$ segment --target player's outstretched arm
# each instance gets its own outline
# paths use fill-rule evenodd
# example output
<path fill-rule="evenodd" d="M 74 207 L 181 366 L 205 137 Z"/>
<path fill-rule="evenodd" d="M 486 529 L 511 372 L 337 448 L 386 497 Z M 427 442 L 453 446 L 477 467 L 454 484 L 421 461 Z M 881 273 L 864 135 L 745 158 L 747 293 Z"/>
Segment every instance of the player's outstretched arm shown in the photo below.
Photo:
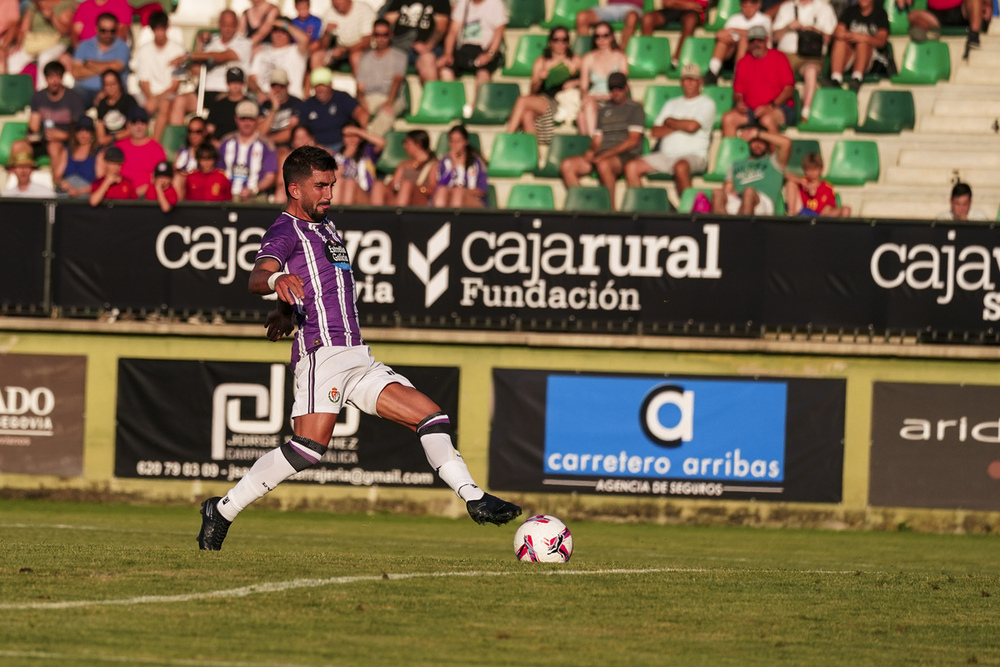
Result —
<path fill-rule="evenodd" d="M 280 300 L 289 304 L 293 304 L 304 299 L 303 280 L 296 274 L 281 272 L 279 262 L 275 259 L 268 257 L 257 260 L 249 280 L 249 291 L 254 294 L 267 295 L 275 292 Z"/>

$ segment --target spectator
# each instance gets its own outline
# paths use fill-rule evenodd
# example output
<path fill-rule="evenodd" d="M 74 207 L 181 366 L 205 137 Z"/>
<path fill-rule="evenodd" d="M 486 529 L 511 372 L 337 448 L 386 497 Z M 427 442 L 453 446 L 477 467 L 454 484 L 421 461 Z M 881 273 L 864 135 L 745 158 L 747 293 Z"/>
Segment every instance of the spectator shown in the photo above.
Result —
<path fill-rule="evenodd" d="M 737 63 L 733 85 L 733 107 L 722 116 L 722 136 L 735 136 L 738 128 L 748 124 L 758 125 L 769 132 L 776 133 L 785 125 L 794 122 L 794 76 L 787 58 L 782 52 L 768 47 L 766 29 L 755 25 L 747 34 L 749 45 L 748 53 Z"/>
<path fill-rule="evenodd" d="M 185 199 L 184 183 L 187 175 L 198 168 L 197 160 L 195 152 L 197 147 L 208 140 L 207 126 L 203 118 L 195 115 L 188 123 L 183 144 L 177 151 L 174 162 L 174 185 L 181 197 Z"/>
<path fill-rule="evenodd" d="M 146 190 L 145 200 L 157 202 L 163 213 L 169 213 L 178 202 L 178 194 L 172 183 L 173 175 L 173 170 L 169 162 L 163 161 L 156 165 L 153 172 L 152 186 Z"/>
<path fill-rule="evenodd" d="M 95 97 L 102 89 L 102 74 L 109 69 L 117 73 L 120 78 L 120 82 L 124 82 L 129 72 L 130 49 L 127 43 L 118 37 L 118 20 L 113 14 L 103 13 L 97 19 L 97 36 L 80 42 L 74 53 L 71 73 L 76 81 L 74 89 L 88 107 L 92 105 Z"/>
<path fill-rule="evenodd" d="M 830 55 L 830 83 L 837 87 L 842 86 L 845 68 L 851 68 L 850 89 L 857 92 L 861 86 L 864 75 L 870 71 L 888 72 L 889 68 L 888 54 L 885 49 L 888 41 L 889 27 L 888 15 L 881 6 L 875 6 L 874 0 L 858 0 L 856 4 L 847 7 L 840 16 L 837 27 L 834 32 Z"/>
<path fill-rule="evenodd" d="M 624 23 L 621 47 L 625 49 L 631 36 L 635 33 L 641 22 L 644 9 L 644 0 L 608 0 L 607 4 L 596 6 L 580 12 L 576 15 L 575 26 L 577 35 L 584 35 L 590 32 L 591 28 L 599 23 Z"/>
<path fill-rule="evenodd" d="M 566 28 L 556 27 L 550 31 L 546 48 L 533 64 L 530 85 L 530 94 L 518 97 L 505 129 L 509 134 L 521 129 L 526 133 L 537 135 L 538 144 L 550 144 L 554 130 L 555 116 L 559 108 L 557 96 L 560 92 L 574 90 L 579 92 L 581 59 L 574 54 L 569 44 L 569 33 Z"/>
<path fill-rule="evenodd" d="M 253 59 L 249 79 L 249 88 L 258 99 L 264 99 L 270 92 L 270 73 L 278 68 L 284 71 L 288 92 L 297 99 L 302 97 L 308 57 L 308 35 L 296 27 L 287 19 L 281 18 L 275 23 L 270 36 L 270 43 L 261 45 Z"/>
<path fill-rule="evenodd" d="M 84 115 L 85 108 L 79 97 L 71 90 L 66 89 L 63 83 L 65 68 L 59 61 L 51 61 L 46 65 L 44 73 L 47 87 L 34 93 L 31 100 L 26 140 L 14 142 L 11 147 L 11 153 L 22 151 L 32 151 L 36 159 L 48 155 L 51 164 L 56 164 L 63 160 L 73 121 Z"/>
<path fill-rule="evenodd" d="M 939 34 L 942 26 L 968 26 L 966 53 L 972 48 L 980 48 L 980 33 L 988 30 L 993 11 L 993 3 L 986 0 L 928 0 L 927 10 L 913 10 L 908 13 L 908 18 L 911 28 L 911 37 L 916 41 L 924 41 L 929 31 Z M 912 0 L 905 2 L 897 1 L 897 6 L 902 9 L 912 6 Z"/>
<path fill-rule="evenodd" d="M 237 32 L 250 40 L 253 50 L 270 41 L 271 32 L 280 14 L 279 7 L 264 0 L 250 0 L 251 6 L 245 10 L 238 20 Z"/>
<path fill-rule="evenodd" d="M 146 27 L 150 25 L 151 18 L 156 12 L 165 13 L 165 8 L 160 2 L 160 0 L 128 0 L 129 3 L 133 10 L 134 17 L 137 17 L 139 22 L 142 27 Z M 171 7 L 174 5 L 167 5 Z"/>
<path fill-rule="evenodd" d="M 369 119 L 367 112 L 354 97 L 345 92 L 332 89 L 333 72 L 326 67 L 313 70 L 310 76 L 310 81 L 314 89 L 314 96 L 303 102 L 300 113 L 300 122 L 308 125 L 317 144 L 334 153 L 342 148 L 343 144 L 342 130 L 349 119 L 353 118 L 362 127 L 366 127 Z"/>
<path fill-rule="evenodd" d="M 398 165 L 392 177 L 388 182 L 378 181 L 374 183 L 371 199 L 372 205 L 393 205 L 398 207 L 413 206 L 429 206 L 436 185 L 437 167 L 438 162 L 434 153 L 431 149 L 429 136 L 425 130 L 410 130 L 403 142 L 403 148 L 408 157 Z"/>
<path fill-rule="evenodd" d="M 258 134 L 259 109 L 252 100 L 243 100 L 236 108 L 235 115 L 238 127 L 237 132 L 220 143 L 218 167 L 224 170 L 226 177 L 230 179 L 233 199 L 239 201 L 248 201 L 273 188 L 276 181 L 276 155 L 272 146 Z"/>
<path fill-rule="evenodd" d="M 126 127 L 129 111 L 138 105 L 134 98 L 123 90 L 118 73 L 109 69 L 100 76 L 103 84 L 101 91 L 95 99 L 97 115 L 96 124 L 98 145 L 105 146 L 126 137 L 129 132 Z"/>
<path fill-rule="evenodd" d="M 508 19 L 503 0 L 455 0 L 452 9 L 450 26 L 444 40 L 444 53 L 437 61 L 439 78 L 449 81 L 462 74 L 475 74 L 477 91 L 482 83 L 489 81 L 493 72 L 503 65 L 503 36 Z"/>
<path fill-rule="evenodd" d="M 356 0 L 331 0 L 331 8 L 323 18 L 325 26 L 320 48 L 312 54 L 311 61 L 312 70 L 321 67 L 338 68 L 343 62 L 349 62 L 352 72 L 356 73 L 358 63 L 363 52 L 369 48 L 373 24 L 377 15 L 370 5 Z"/>
<path fill-rule="evenodd" d="M 837 25 L 837 18 L 832 6 L 825 0 L 793 0 L 782 5 L 775 18 L 773 36 L 778 50 L 785 54 L 794 73 L 802 77 L 804 83 L 802 93 L 801 120 L 808 120 L 823 64 L 823 54 L 827 49 Z M 808 38 L 804 39 L 799 34 L 811 33 L 813 41 L 811 45 Z M 818 34 L 821 43 L 816 44 Z"/>
<path fill-rule="evenodd" d="M 222 170 L 217 167 L 219 153 L 211 142 L 204 142 L 195 149 L 197 168 L 193 171 L 186 174 L 184 186 L 184 200 L 189 201 L 200 201 L 219 202 L 232 201 L 232 189 L 230 181 Z"/>
<path fill-rule="evenodd" d="M 96 179 L 95 171 L 97 146 L 94 121 L 88 116 L 84 115 L 77 119 L 67 151 L 63 153 L 62 163 L 52 165 L 53 179 L 57 186 L 58 193 L 74 197 L 79 197 L 90 193 L 92 184 Z"/>
<path fill-rule="evenodd" d="M 64 68 L 73 61 L 66 53 L 72 42 L 74 14 L 78 6 L 74 0 L 32 0 L 21 17 L 15 33 L 10 35 L 0 48 L 0 71 L 13 74 L 29 73 L 35 76 L 37 90 L 45 89 L 44 70 L 48 63 L 62 58 Z M 31 69 L 33 62 L 35 70 Z"/>
<path fill-rule="evenodd" d="M 98 36 L 100 27 L 100 17 L 104 14 L 111 14 L 115 20 L 115 34 L 118 39 L 125 41 L 130 40 L 130 28 L 133 14 L 133 10 L 126 0 L 83 0 L 76 9 L 73 19 L 73 34 L 72 41 L 74 46 Z"/>
<path fill-rule="evenodd" d="M 614 209 L 615 181 L 623 174 L 626 163 L 638 157 L 642 150 L 642 137 L 645 130 L 645 114 L 641 105 L 630 98 L 626 76 L 619 71 L 609 75 L 607 85 L 611 95 L 609 103 L 603 106 L 597 120 L 597 126 L 592 135 L 591 145 L 584 154 L 564 159 L 559 168 L 566 187 L 579 186 L 581 177 L 589 174 L 596 169 L 600 181 L 609 191 Z"/>
<path fill-rule="evenodd" d="M 642 175 L 653 172 L 673 174 L 678 197 L 692 184 L 692 174 L 705 173 L 708 163 L 708 152 L 716 114 L 715 102 L 702 93 L 702 77 L 699 66 L 690 62 L 681 68 L 681 83 L 683 95 L 667 101 L 657 116 L 651 133 L 653 138 L 660 141 L 657 152 L 628 161 L 624 169 L 627 184 L 631 187 L 640 187 Z"/>
<path fill-rule="evenodd" d="M 716 85 L 724 64 L 738 62 L 746 53 L 748 48 L 747 31 L 754 26 L 762 26 L 770 36 L 771 30 L 771 18 L 761 11 L 761 0 L 740 0 L 740 12 L 733 15 L 726 20 L 722 29 L 716 35 L 712 56 L 708 65 L 709 72 L 705 74 L 704 83 L 708 85 Z"/>
<path fill-rule="evenodd" d="M 208 68 L 205 84 L 205 100 L 228 92 L 227 72 L 234 66 L 244 72 L 249 70 L 252 46 L 250 40 L 237 33 L 238 20 L 234 11 L 228 9 L 221 12 L 218 20 L 219 32 L 215 36 L 206 31 L 200 32 L 196 39 L 198 48 L 188 56 L 191 62 Z M 177 97 L 173 106 L 170 124 L 181 125 L 188 113 L 202 111 L 197 108 L 197 93 L 185 93 Z"/>
<path fill-rule="evenodd" d="M 285 203 L 286 199 L 282 169 L 285 158 L 291 151 L 291 140 L 294 129 L 298 126 L 302 100 L 288 94 L 288 77 L 283 69 L 272 69 L 270 76 L 270 94 L 260 107 L 261 117 L 258 130 L 275 148 L 277 160 L 277 183 L 274 196 L 276 203 Z"/>
<path fill-rule="evenodd" d="M 94 181 L 89 199 L 90 206 L 97 206 L 106 199 L 115 200 L 134 200 L 138 198 L 135 187 L 131 180 L 122 174 L 123 165 L 125 158 L 121 149 L 116 146 L 110 146 L 104 151 L 103 162 L 105 166 L 105 174 Z"/>
<path fill-rule="evenodd" d="M 15 176 L 15 184 L 7 189 L 0 193 L 0 198 L 50 198 L 55 197 L 55 192 L 50 188 L 32 181 L 32 174 L 36 166 L 34 158 L 30 152 L 22 152 L 13 154 L 8 166 Z"/>
<path fill-rule="evenodd" d="M 141 46 L 136 50 L 134 59 L 139 86 L 142 94 L 143 106 L 154 120 L 154 139 L 162 141 L 163 132 L 170 122 L 172 107 L 181 82 L 173 76 L 174 70 L 186 60 L 186 49 L 181 45 L 168 39 L 169 18 L 163 11 L 153 12 L 149 19 L 149 25 L 153 34 L 153 40 Z"/>
<path fill-rule="evenodd" d="M 228 135 L 237 130 L 237 124 L 235 118 L 235 111 L 238 104 L 248 98 L 245 94 L 245 74 L 239 67 L 232 67 L 226 72 L 227 92 L 219 95 L 208 104 L 208 113 L 206 121 L 208 133 L 217 143 Z"/>
<path fill-rule="evenodd" d="M 113 144 L 122 151 L 124 162 L 120 172 L 133 184 L 137 197 L 144 197 L 151 184 L 155 165 L 167 159 L 163 147 L 148 134 L 148 114 L 144 108 L 137 106 L 130 110 L 127 125 L 128 137 Z M 97 160 L 97 174 L 104 173 L 107 151 Z"/>
<path fill-rule="evenodd" d="M 642 35 L 652 35 L 655 30 L 672 23 L 681 23 L 681 32 L 676 45 L 672 60 L 672 67 L 676 69 L 682 45 L 687 38 L 692 36 L 697 26 L 705 23 L 705 16 L 708 6 L 708 0 L 662 0 L 663 9 L 646 13 L 642 18 Z"/>
<path fill-rule="evenodd" d="M 385 141 L 383 137 L 359 127 L 355 121 L 350 120 L 344 128 L 344 148 L 333 155 L 338 165 L 338 188 L 334 188 L 331 199 L 331 204 L 338 205 L 368 204 L 376 177 L 375 165 L 385 145 Z"/>
<path fill-rule="evenodd" d="M 449 130 L 448 137 L 449 152 L 438 163 L 434 193 L 432 198 L 433 206 L 441 208 L 485 208 L 487 204 L 488 189 L 486 164 L 476 149 L 469 144 L 468 132 L 464 125 L 456 125 Z"/>
<path fill-rule="evenodd" d="M 988 216 L 981 210 L 971 208 L 972 198 L 972 191 L 970 185 L 961 181 L 957 181 L 952 189 L 950 199 L 950 206 L 949 210 L 939 214 L 936 219 L 941 220 L 966 221 L 977 221 L 982 222 L 989 221 Z"/>
<path fill-rule="evenodd" d="M 731 164 L 721 188 L 714 190 L 712 198 L 712 211 L 717 214 L 764 215 L 776 215 L 777 203 L 782 193 L 783 175 L 791 149 L 791 139 L 779 133 L 770 132 L 758 127 L 746 127 L 740 130 L 740 137 L 749 143 L 749 157 Z"/>
<path fill-rule="evenodd" d="M 787 203 L 787 214 L 793 216 L 851 217 L 851 207 L 837 205 L 835 192 L 830 184 L 821 178 L 824 165 L 821 155 L 817 153 L 808 153 L 802 159 L 803 176 L 798 176 L 792 173 L 785 173 L 785 199 Z"/>
<path fill-rule="evenodd" d="M 310 53 L 319 48 L 323 25 L 322 20 L 317 16 L 310 13 L 311 7 L 309 0 L 295 0 L 294 5 L 296 16 L 291 21 L 294 26 L 307 34 L 309 39 L 309 47 Z"/>
<path fill-rule="evenodd" d="M 448 30 L 451 9 L 449 0 L 389 0 L 385 7 L 384 17 L 391 24 L 393 31 L 391 46 L 408 54 L 408 65 L 416 69 L 422 82 L 438 79 L 437 61 L 443 54 L 443 40 Z"/>
<path fill-rule="evenodd" d="M 375 22 L 372 34 L 374 44 L 373 48 L 362 55 L 357 68 L 357 97 L 371 118 L 368 129 L 374 134 L 383 135 L 391 130 L 395 119 L 405 111 L 405 101 L 400 93 L 405 79 L 407 68 L 407 58 L 404 53 L 390 46 L 390 27 L 387 21 L 380 19 Z"/>
<path fill-rule="evenodd" d="M 310 128 L 307 125 L 297 124 L 292 131 L 291 142 L 291 148 L 293 150 L 302 146 L 316 146 L 315 138 Z"/>
<path fill-rule="evenodd" d="M 618 72 L 624 74 L 628 74 L 628 64 L 626 56 L 617 43 L 610 24 L 602 22 L 595 26 L 593 34 L 594 48 L 581 58 L 580 83 L 582 89 L 581 108 L 577 118 L 577 127 L 580 135 L 591 136 L 597 124 L 597 113 L 600 103 L 610 100 L 610 93 L 607 87 L 608 76 L 612 73 Z"/>

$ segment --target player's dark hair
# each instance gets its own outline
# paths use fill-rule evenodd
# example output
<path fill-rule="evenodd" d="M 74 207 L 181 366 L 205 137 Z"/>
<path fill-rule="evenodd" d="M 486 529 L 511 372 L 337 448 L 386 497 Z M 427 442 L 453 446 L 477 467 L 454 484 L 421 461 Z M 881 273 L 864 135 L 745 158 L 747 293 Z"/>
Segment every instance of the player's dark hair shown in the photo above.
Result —
<path fill-rule="evenodd" d="M 162 11 L 156 11 L 150 15 L 148 23 L 150 29 L 165 28 L 169 27 L 169 19 L 166 13 Z"/>
<path fill-rule="evenodd" d="M 968 195 L 971 201 L 972 193 L 971 188 L 968 184 L 958 180 L 953 187 L 951 193 L 951 197 L 952 199 L 963 196 Z"/>
<path fill-rule="evenodd" d="M 332 154 L 324 148 L 313 146 L 303 146 L 292 151 L 286 159 L 282 168 L 282 172 L 285 185 L 286 193 L 290 196 L 289 188 L 290 184 L 295 183 L 301 184 L 311 176 L 313 171 L 336 171 L 338 165 Z"/>

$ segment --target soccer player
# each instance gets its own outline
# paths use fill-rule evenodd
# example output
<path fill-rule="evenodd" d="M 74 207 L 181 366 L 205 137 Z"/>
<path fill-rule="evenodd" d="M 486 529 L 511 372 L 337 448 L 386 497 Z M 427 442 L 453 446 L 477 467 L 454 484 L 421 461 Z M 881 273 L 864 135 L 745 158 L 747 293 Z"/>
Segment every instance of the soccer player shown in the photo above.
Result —
<path fill-rule="evenodd" d="M 478 523 L 505 524 L 521 514 L 520 507 L 483 492 L 474 482 L 463 459 L 452 443 L 450 418 L 428 397 L 414 388 L 408 380 L 374 359 L 361 337 L 355 299 L 355 286 L 348 253 L 334 223 L 327 218 L 335 179 L 336 163 L 332 155 L 320 147 L 304 146 L 293 151 L 282 165 L 288 206 L 264 235 L 249 282 L 250 292 L 262 295 L 277 293 L 279 307 L 266 318 L 267 337 L 274 342 L 293 331 L 293 313 L 298 329 L 292 350 L 292 366 L 296 379 L 292 415 L 295 435 L 285 444 L 263 455 L 225 496 L 207 499 L 202 505 L 202 527 L 197 539 L 201 550 L 220 550 L 228 529 L 240 511 L 291 476 L 316 464 L 327 450 L 339 411 L 348 402 L 365 412 L 400 423 L 416 432 L 433 469 L 466 503 L 470 516 Z"/>

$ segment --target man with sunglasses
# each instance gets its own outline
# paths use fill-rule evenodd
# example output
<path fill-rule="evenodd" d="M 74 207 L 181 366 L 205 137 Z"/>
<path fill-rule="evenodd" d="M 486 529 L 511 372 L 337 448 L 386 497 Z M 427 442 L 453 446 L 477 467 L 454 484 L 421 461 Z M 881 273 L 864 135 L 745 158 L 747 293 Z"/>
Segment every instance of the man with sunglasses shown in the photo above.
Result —
<path fill-rule="evenodd" d="M 407 69 L 407 55 L 390 45 L 391 33 L 390 24 L 384 18 L 374 22 L 373 31 L 373 48 L 363 54 L 359 62 L 357 73 L 357 97 L 362 106 L 366 108 L 371 117 L 367 130 L 375 134 L 383 135 L 390 130 L 396 117 L 404 111 L 404 101 L 400 93 Z"/>
<path fill-rule="evenodd" d="M 781 51 L 768 47 L 768 32 L 761 26 L 754 26 L 747 31 L 748 52 L 736 65 L 733 86 L 733 107 L 722 116 L 722 134 L 727 137 L 736 136 L 738 129 L 746 125 L 757 126 L 771 133 L 778 133 L 786 125 L 794 122 L 794 102 L 795 80 L 788 58 Z"/>
<path fill-rule="evenodd" d="M 74 89 L 87 107 L 91 106 L 95 97 L 102 88 L 101 74 L 109 69 L 118 73 L 123 87 L 128 74 L 131 51 L 127 43 L 118 37 L 119 22 L 114 14 L 105 13 L 98 16 L 96 37 L 82 41 L 77 47 L 75 51 L 70 72 L 76 81 Z"/>

